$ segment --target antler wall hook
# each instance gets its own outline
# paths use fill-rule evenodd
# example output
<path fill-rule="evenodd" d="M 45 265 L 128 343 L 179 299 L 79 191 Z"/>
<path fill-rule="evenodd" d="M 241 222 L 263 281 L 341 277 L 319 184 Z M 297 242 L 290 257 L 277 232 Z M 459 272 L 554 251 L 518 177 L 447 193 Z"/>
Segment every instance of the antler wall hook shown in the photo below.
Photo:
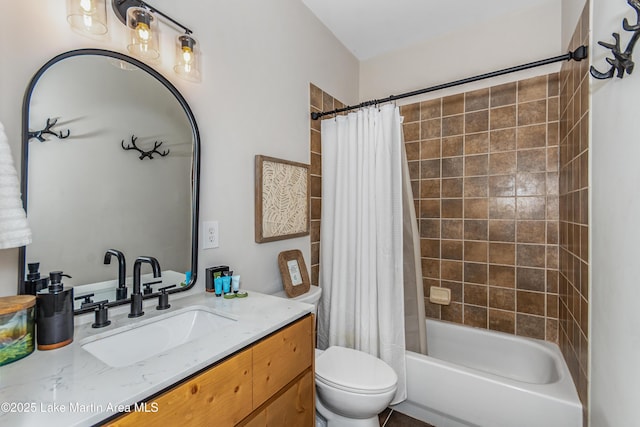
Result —
<path fill-rule="evenodd" d="M 590 72 L 593 77 L 597 79 L 607 79 L 612 78 L 615 72 L 617 72 L 617 78 L 624 78 L 624 73 L 631 74 L 634 68 L 634 63 L 632 60 L 632 54 L 636 43 L 640 37 L 640 0 L 627 0 L 627 2 L 636 12 L 636 24 L 631 26 L 625 17 L 622 24 L 624 30 L 634 32 L 624 51 L 621 50 L 620 43 L 620 35 L 617 33 L 613 33 L 615 44 L 606 43 L 601 41 L 597 42 L 602 46 L 611 50 L 614 58 L 606 58 L 606 60 L 611 66 L 607 72 L 603 73 L 599 71 L 593 66 L 590 67 Z"/>
<path fill-rule="evenodd" d="M 57 133 L 50 129 L 57 124 L 58 119 L 54 119 L 52 122 L 50 118 L 47 118 L 47 120 L 45 128 L 41 130 L 32 132 L 28 132 L 28 139 L 37 138 L 41 143 L 46 141 L 44 134 L 52 135 L 60 139 L 64 139 L 70 136 L 70 130 L 67 128 L 66 135 L 61 131 Z"/>
<path fill-rule="evenodd" d="M 168 149 L 162 152 L 156 150 L 161 146 L 163 142 L 155 141 L 153 149 L 148 151 L 145 151 L 137 147 L 136 144 L 137 137 L 132 134 L 131 139 L 132 145 L 127 145 L 126 148 L 122 139 L 121 145 L 124 150 L 135 150 L 141 153 L 138 159 L 142 160 L 146 157 L 153 160 L 153 154 L 157 154 L 163 157 L 169 154 L 170 150 Z"/>

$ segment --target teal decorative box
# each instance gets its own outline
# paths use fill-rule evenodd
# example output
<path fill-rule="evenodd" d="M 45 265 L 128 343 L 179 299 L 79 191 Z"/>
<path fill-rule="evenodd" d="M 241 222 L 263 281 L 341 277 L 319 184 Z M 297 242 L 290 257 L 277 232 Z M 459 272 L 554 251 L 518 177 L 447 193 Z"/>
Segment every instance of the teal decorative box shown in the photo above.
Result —
<path fill-rule="evenodd" d="M 34 351 L 35 327 L 35 305 L 36 301 L 35 296 L 29 295 L 19 295 L 8 297 L 0 297 L 0 366 L 2 366 L 26 357 Z"/>

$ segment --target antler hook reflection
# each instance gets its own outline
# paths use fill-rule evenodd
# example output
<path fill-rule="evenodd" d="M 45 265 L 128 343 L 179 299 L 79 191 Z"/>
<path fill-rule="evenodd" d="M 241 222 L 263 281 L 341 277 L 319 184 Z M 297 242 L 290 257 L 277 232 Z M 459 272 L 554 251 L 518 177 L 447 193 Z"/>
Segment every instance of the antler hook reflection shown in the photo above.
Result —
<path fill-rule="evenodd" d="M 28 132 L 28 139 L 37 138 L 41 143 L 46 141 L 44 134 L 52 135 L 60 139 L 64 139 L 70 136 L 70 132 L 67 128 L 66 135 L 61 131 L 57 133 L 51 129 L 57 124 L 58 119 L 54 119 L 52 122 L 50 118 L 47 118 L 47 120 L 45 128 L 41 130 L 32 132 Z"/>
<path fill-rule="evenodd" d="M 142 160 L 146 157 L 153 160 L 153 154 L 157 154 L 163 157 L 169 154 L 170 150 L 168 149 L 162 152 L 156 150 L 163 144 L 162 140 L 161 142 L 155 141 L 153 149 L 148 151 L 145 151 L 136 146 L 136 142 L 137 138 L 132 134 L 131 139 L 132 145 L 127 145 L 126 148 L 122 139 L 121 145 L 124 150 L 135 150 L 141 153 L 138 159 Z"/>

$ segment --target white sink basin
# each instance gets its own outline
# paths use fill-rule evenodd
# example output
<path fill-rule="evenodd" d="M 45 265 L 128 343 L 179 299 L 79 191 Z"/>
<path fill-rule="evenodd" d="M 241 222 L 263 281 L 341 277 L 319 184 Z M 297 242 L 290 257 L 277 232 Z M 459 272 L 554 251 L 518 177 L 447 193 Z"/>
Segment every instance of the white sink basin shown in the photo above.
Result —
<path fill-rule="evenodd" d="M 188 342 L 207 336 L 218 330 L 225 328 L 235 323 L 236 319 L 215 313 L 212 309 L 202 306 L 195 306 L 173 312 L 166 315 L 142 321 L 132 326 L 125 326 L 95 337 L 91 337 L 83 341 L 82 348 L 111 367 L 121 367 L 128 366 L 162 353 Z"/>

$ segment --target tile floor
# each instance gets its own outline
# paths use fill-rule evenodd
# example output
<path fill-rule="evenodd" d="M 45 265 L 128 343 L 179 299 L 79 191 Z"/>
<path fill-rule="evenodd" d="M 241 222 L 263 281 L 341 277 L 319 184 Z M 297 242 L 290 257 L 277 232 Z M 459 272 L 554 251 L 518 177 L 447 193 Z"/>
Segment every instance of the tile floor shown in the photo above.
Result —
<path fill-rule="evenodd" d="M 383 427 L 436 427 L 429 424 L 421 421 L 410 417 L 401 413 L 392 410 L 388 408 L 379 415 L 380 426 Z"/>

